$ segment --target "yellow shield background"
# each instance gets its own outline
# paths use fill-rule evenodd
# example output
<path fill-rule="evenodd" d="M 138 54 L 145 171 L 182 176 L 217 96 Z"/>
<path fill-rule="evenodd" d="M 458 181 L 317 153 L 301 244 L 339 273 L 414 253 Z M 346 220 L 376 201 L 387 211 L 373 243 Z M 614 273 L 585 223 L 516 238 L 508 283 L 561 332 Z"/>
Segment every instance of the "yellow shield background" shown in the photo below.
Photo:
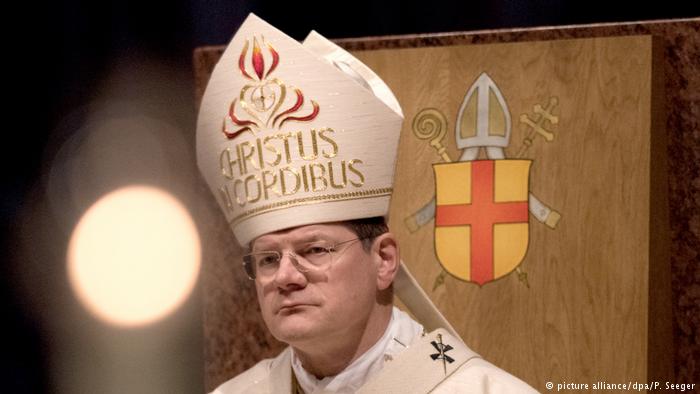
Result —
<path fill-rule="evenodd" d="M 481 285 L 504 276 L 516 268 L 526 255 L 529 241 L 527 215 L 528 185 L 531 160 L 483 160 L 474 162 L 464 162 L 434 165 L 436 192 L 435 249 L 438 259 L 445 270 L 452 275 L 464 281 L 475 282 Z M 477 167 L 492 162 L 492 172 L 475 176 Z M 475 201 L 475 197 L 481 195 L 491 201 Z M 515 216 L 510 211 L 518 211 Z"/>

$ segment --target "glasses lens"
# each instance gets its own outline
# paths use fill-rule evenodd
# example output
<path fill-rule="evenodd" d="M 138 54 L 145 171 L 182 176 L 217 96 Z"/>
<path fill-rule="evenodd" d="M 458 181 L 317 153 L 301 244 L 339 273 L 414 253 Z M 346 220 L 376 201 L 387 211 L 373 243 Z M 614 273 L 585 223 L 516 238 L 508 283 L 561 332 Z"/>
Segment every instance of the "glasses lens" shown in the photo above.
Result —
<path fill-rule="evenodd" d="M 324 266 L 330 264 L 331 258 L 330 253 L 330 249 L 326 247 L 320 246 L 311 246 L 305 250 L 299 255 L 300 259 L 298 259 L 299 264 L 303 265 L 307 265 L 311 268 L 316 268 Z"/>
<path fill-rule="evenodd" d="M 254 278 L 258 276 L 266 276 L 274 273 L 279 265 L 280 257 L 279 253 L 272 251 L 270 252 L 263 252 L 255 253 L 244 256 L 244 266 L 249 277 Z"/>

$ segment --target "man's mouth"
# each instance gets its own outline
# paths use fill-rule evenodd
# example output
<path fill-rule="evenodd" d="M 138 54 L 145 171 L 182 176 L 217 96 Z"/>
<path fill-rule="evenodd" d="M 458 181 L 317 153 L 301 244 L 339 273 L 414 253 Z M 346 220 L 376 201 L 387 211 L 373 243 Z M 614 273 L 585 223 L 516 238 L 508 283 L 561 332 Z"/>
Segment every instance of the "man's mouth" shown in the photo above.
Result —
<path fill-rule="evenodd" d="M 299 311 L 304 308 L 312 306 L 313 305 L 302 303 L 288 303 L 290 304 L 285 304 L 280 307 L 278 311 L 279 314 L 291 314 Z"/>

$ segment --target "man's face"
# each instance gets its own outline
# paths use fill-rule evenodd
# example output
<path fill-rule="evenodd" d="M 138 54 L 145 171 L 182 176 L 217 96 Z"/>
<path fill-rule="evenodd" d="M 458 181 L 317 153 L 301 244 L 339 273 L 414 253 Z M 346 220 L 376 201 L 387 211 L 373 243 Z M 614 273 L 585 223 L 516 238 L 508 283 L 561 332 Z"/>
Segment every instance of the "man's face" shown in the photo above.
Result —
<path fill-rule="evenodd" d="M 365 251 L 360 240 L 339 246 L 337 251 L 332 253 L 331 265 L 323 268 L 302 273 L 297 269 L 288 252 L 299 254 L 310 245 L 320 245 L 329 246 L 356 238 L 356 234 L 346 227 L 338 224 L 319 224 L 305 226 L 261 236 L 254 241 L 251 251 L 278 251 L 284 254 L 275 274 L 265 277 L 258 276 L 255 281 L 258 298 L 264 320 L 271 333 L 279 340 L 291 344 L 327 339 L 364 326 L 376 301 L 378 263 L 371 252 Z"/>

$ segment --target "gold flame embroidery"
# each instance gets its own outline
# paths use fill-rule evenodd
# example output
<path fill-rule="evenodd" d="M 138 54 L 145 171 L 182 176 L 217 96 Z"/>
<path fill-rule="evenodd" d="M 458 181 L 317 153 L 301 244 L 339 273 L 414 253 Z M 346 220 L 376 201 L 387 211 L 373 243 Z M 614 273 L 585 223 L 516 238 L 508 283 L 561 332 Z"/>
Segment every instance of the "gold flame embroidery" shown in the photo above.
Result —
<path fill-rule="evenodd" d="M 239 56 L 238 67 L 243 77 L 251 81 L 242 88 L 238 98 L 231 102 L 228 113 L 224 119 L 222 130 L 227 139 L 232 140 L 245 131 L 249 131 L 254 134 L 264 127 L 280 128 L 288 121 L 307 122 L 316 118 L 320 111 L 320 106 L 314 100 L 310 100 L 311 107 L 306 114 L 297 114 L 304 106 L 305 98 L 301 89 L 287 85 L 277 78 L 268 78 L 279 65 L 280 57 L 274 47 L 261 36 L 259 41 L 257 37 L 252 38 L 252 51 L 249 51 L 251 44 L 251 39 L 246 40 Z M 277 113 L 287 100 L 287 89 L 292 89 L 295 94 L 295 101 L 286 105 L 287 110 Z"/>

